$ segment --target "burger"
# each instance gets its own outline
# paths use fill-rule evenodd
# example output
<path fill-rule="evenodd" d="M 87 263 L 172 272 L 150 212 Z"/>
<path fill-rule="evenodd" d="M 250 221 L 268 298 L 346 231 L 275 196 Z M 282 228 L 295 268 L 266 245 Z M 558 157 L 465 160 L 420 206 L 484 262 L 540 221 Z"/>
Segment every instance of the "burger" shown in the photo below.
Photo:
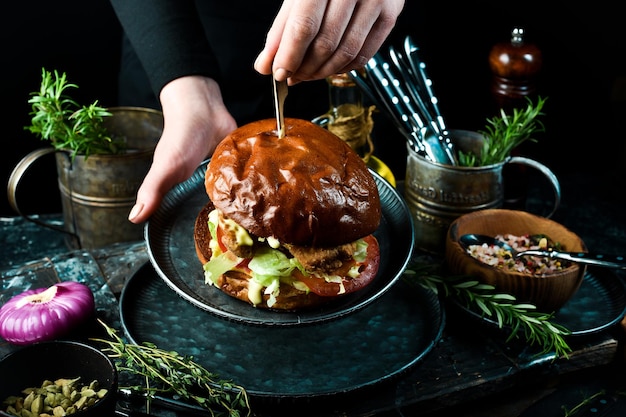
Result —
<path fill-rule="evenodd" d="M 285 135 L 279 138 L 275 119 L 259 120 L 237 128 L 219 143 L 207 167 L 205 178 L 205 186 L 209 201 L 196 218 L 194 230 L 196 253 L 203 266 L 205 281 L 229 295 L 259 308 L 287 311 L 294 311 L 314 307 L 362 289 L 375 279 L 380 263 L 380 248 L 374 234 L 381 220 L 381 206 L 376 182 L 362 159 L 345 142 L 329 131 L 306 120 L 285 118 Z"/>

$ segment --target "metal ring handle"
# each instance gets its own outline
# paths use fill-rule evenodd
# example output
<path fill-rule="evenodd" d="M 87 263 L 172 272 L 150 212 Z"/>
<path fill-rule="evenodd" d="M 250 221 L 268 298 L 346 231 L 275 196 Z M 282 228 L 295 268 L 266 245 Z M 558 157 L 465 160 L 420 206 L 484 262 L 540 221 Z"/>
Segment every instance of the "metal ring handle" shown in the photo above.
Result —
<path fill-rule="evenodd" d="M 552 210 L 546 217 L 548 218 L 552 217 L 560 205 L 561 199 L 561 189 L 559 180 L 556 176 L 548 167 L 541 163 L 535 160 L 525 157 L 517 156 L 513 156 L 508 159 L 505 163 L 513 163 L 525 165 L 532 167 L 544 174 L 551 184 L 553 188 L 555 198 L 554 203 Z"/>
<path fill-rule="evenodd" d="M 56 152 L 56 149 L 52 148 L 42 148 L 33 151 L 26 155 L 14 168 L 9 178 L 7 186 L 7 194 L 9 203 L 13 210 L 25 219 L 39 225 L 61 232 L 68 234 L 73 234 L 60 227 L 47 223 L 36 218 L 25 215 L 19 207 L 16 195 L 18 186 L 23 176 L 34 162 L 43 156 Z"/>

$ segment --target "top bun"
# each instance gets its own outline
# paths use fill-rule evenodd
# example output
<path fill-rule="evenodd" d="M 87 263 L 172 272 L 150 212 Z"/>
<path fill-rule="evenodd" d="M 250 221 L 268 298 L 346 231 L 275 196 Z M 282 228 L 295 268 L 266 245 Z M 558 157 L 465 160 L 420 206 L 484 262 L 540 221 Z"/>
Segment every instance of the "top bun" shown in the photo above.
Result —
<path fill-rule="evenodd" d="M 336 246 L 356 240 L 374 232 L 379 225 L 381 214 L 380 200 L 376 183 L 364 162 L 345 142 L 327 130 L 306 120 L 287 118 L 285 122 L 285 136 L 278 139 L 275 119 L 259 120 L 240 127 L 227 136 L 217 147 L 208 165 L 205 180 L 206 191 L 213 204 L 227 216 L 258 237 L 275 237 L 282 243 L 320 247 Z"/>

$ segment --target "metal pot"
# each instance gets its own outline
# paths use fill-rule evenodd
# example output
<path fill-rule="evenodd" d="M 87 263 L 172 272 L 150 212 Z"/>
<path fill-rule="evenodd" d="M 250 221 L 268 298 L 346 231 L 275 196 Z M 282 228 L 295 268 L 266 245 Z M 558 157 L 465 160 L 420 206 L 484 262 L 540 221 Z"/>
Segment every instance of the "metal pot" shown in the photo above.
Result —
<path fill-rule="evenodd" d="M 113 155 L 77 155 L 73 160 L 69 152 L 46 148 L 36 150 L 25 156 L 14 169 L 9 179 L 8 190 L 9 202 L 14 210 L 27 219 L 39 224 L 68 234 L 67 244 L 72 249 L 82 248 L 87 249 L 97 248 L 120 242 L 136 241 L 142 239 L 143 227 L 127 221 L 128 213 L 134 204 L 137 191 L 151 165 L 155 146 L 161 136 L 163 128 L 163 117 L 161 112 L 153 109 L 133 107 L 115 107 L 108 109 L 113 115 L 105 119 L 105 125 L 111 134 L 117 137 L 125 138 L 127 149 L 125 153 Z M 43 156 L 51 153 L 55 154 L 59 188 L 61 195 L 63 215 L 63 228 L 58 227 L 22 213 L 16 200 L 16 191 L 20 180 L 31 164 Z"/>

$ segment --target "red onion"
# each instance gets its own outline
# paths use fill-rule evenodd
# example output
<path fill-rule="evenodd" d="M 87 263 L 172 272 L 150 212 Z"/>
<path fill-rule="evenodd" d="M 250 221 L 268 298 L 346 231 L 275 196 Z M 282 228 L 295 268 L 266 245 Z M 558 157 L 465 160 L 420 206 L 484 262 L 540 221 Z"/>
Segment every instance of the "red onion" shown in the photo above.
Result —
<path fill-rule="evenodd" d="M 65 335 L 92 316 L 95 310 L 95 303 L 93 293 L 86 285 L 76 282 L 61 282 L 47 288 L 29 290 L 13 297 L 0 308 L 0 336 L 10 343 L 24 345 L 36 342 L 51 340 Z"/>

